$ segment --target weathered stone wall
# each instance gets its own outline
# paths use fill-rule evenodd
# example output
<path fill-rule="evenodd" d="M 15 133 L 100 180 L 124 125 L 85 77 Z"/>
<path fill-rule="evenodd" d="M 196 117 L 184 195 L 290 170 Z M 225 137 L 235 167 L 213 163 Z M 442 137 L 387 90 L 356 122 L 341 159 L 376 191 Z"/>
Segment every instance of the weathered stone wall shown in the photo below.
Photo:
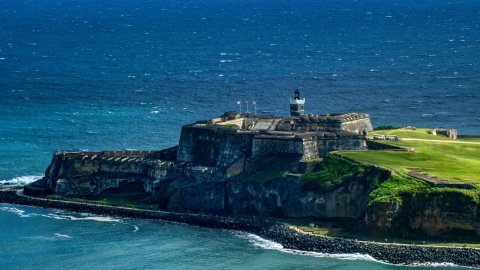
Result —
<path fill-rule="evenodd" d="M 194 163 L 200 165 L 211 167 L 216 167 L 224 172 L 233 165 L 239 162 L 239 158 L 251 156 L 252 141 L 255 134 L 247 132 L 239 132 L 235 129 L 209 128 L 201 128 L 193 126 L 183 126 L 182 132 L 177 154 L 177 161 L 187 163 Z"/>
<path fill-rule="evenodd" d="M 258 136 L 253 139 L 252 152 L 252 156 L 259 156 L 268 153 L 282 153 L 299 154 L 303 154 L 304 149 L 303 148 L 303 142 L 302 138 L 296 138 L 293 136 L 283 137 L 285 136 Z"/>
<path fill-rule="evenodd" d="M 350 132 L 358 134 L 362 134 L 365 130 L 367 133 L 373 131 L 373 128 L 371 123 L 370 118 L 359 118 L 361 119 L 357 119 L 348 121 L 342 123 L 340 129 Z"/>
<path fill-rule="evenodd" d="M 378 141 L 366 140 L 366 146 L 371 150 L 401 150 L 408 151 L 408 149 L 392 145 L 379 142 Z"/>
<path fill-rule="evenodd" d="M 292 137 L 280 136 L 258 136 L 254 138 L 252 147 L 253 151 L 253 156 L 259 156 L 268 153 L 283 153 L 298 154 L 302 155 L 302 160 L 307 160 L 325 156 L 330 152 L 334 151 L 351 150 L 366 150 L 365 140 L 363 136 L 359 135 L 344 133 L 339 134 L 331 133 L 326 133 L 322 136 L 313 136 L 305 135 Z"/>
<path fill-rule="evenodd" d="M 170 148 L 158 151 L 153 151 L 146 155 L 146 158 L 154 160 L 157 159 L 167 161 L 176 161 L 176 157 L 178 149 L 178 146 L 175 146 Z"/>
<path fill-rule="evenodd" d="M 431 131 L 432 135 L 435 135 L 440 134 L 445 136 L 449 138 L 450 139 L 457 139 L 457 130 L 453 129 L 434 129 Z"/>
<path fill-rule="evenodd" d="M 152 156 L 161 155 L 174 153 L 172 149 L 168 149 L 163 154 L 161 151 L 153 153 L 149 152 L 133 152 L 130 154 L 121 156 L 114 152 L 94 152 L 90 153 L 82 152 L 58 152 L 54 154 L 52 161 L 49 167 L 46 171 L 44 178 L 26 187 L 27 193 L 32 192 L 51 192 L 57 194 L 73 194 L 84 195 L 97 194 L 108 188 L 117 188 L 121 182 L 139 180 L 143 181 L 144 188 L 146 192 L 153 192 L 155 188 L 158 184 L 166 179 L 178 177 L 183 174 L 183 166 L 175 162 L 158 160 L 151 160 Z M 39 185 L 44 185 L 43 190 Z"/>
<path fill-rule="evenodd" d="M 321 130 L 342 131 L 353 132 L 351 133 L 362 134 L 364 131 L 369 132 L 373 131 L 369 115 L 365 114 L 354 114 L 336 115 L 323 115 L 319 116 L 307 115 L 303 115 L 299 117 L 286 117 L 277 125 L 277 130 L 284 131 L 312 131 Z"/>
<path fill-rule="evenodd" d="M 319 138 L 317 143 L 319 156 L 321 157 L 325 156 L 330 152 L 336 151 L 351 150 L 364 150 L 366 149 L 365 145 L 365 141 L 364 137 L 360 135 L 346 134 L 325 134 L 323 137 Z"/>

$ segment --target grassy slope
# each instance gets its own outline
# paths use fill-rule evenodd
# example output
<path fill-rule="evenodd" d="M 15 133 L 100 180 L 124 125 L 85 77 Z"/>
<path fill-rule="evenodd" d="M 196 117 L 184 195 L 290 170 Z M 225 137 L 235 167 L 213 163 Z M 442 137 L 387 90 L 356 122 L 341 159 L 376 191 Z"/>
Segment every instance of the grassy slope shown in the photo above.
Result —
<path fill-rule="evenodd" d="M 454 182 L 465 182 L 480 183 L 480 144 L 462 144 L 454 142 L 472 142 L 476 143 L 480 142 L 479 138 L 451 140 L 443 136 L 435 136 L 428 134 L 427 129 L 418 129 L 414 131 L 404 129 L 381 131 L 375 131 L 369 135 L 378 134 L 393 134 L 403 138 L 410 138 L 441 141 L 451 141 L 449 142 L 411 141 L 406 140 L 397 142 L 389 141 L 381 141 L 407 148 L 414 148 L 414 152 L 394 152 L 384 151 L 350 152 L 340 154 L 359 161 L 373 163 L 396 170 L 402 174 L 412 171 L 418 171 L 425 172 L 432 176 L 436 176 Z"/>

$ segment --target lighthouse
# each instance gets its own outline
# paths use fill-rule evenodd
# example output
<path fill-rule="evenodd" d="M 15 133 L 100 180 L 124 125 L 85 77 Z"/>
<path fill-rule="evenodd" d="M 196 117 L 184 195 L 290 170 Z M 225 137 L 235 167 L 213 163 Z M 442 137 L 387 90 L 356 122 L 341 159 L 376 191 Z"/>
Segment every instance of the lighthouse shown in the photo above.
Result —
<path fill-rule="evenodd" d="M 292 100 L 292 98 L 290 98 L 290 110 L 291 116 L 299 116 L 304 115 L 304 108 L 305 98 L 301 99 L 300 98 L 300 93 L 297 88 L 297 90 L 295 92 L 295 96 Z"/>

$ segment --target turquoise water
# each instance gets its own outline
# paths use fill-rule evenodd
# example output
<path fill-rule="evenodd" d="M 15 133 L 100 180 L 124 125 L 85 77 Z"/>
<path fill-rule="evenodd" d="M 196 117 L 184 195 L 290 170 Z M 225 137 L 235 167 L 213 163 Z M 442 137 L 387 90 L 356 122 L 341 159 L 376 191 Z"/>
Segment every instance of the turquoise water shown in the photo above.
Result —
<path fill-rule="evenodd" d="M 371 114 L 373 126 L 385 125 L 457 128 L 460 134 L 480 134 L 480 63 L 480 2 L 475 0 L 459 1 L 367 1 L 307 0 L 301 2 L 285 0 L 251 0 L 239 1 L 201 0 L 181 1 L 171 0 L 113 1 L 71 0 L 63 1 L 22 1 L 1 1 L 0 6 L 0 183 L 25 184 L 41 177 L 50 162 L 53 152 L 60 149 L 116 150 L 134 149 L 143 150 L 163 149 L 177 144 L 181 125 L 218 116 L 229 110 L 247 110 L 236 106 L 237 101 L 256 101 L 258 114 L 288 115 L 288 101 L 297 87 L 306 100 L 306 113 L 358 112 Z M 249 268 L 253 264 L 270 268 L 321 268 L 344 269 L 356 267 L 385 269 L 391 266 L 363 260 L 354 261 L 293 254 L 275 249 L 258 248 L 254 242 L 227 232 L 220 232 L 174 224 L 124 220 L 113 222 L 55 219 L 47 216 L 53 212 L 40 209 L 20 208 L 35 215 L 31 217 L 22 217 L 8 210 L 0 211 L 2 239 L 1 257 L 6 268 L 20 268 L 21 263 L 31 263 L 22 268 L 44 265 L 79 268 L 87 262 L 96 268 L 105 267 L 101 254 L 121 268 L 174 268 L 177 264 L 187 268 L 232 268 Z M 147 263 L 164 252 L 179 258 L 173 262 L 165 258 L 162 267 Z M 205 246 L 188 240 L 200 239 L 204 235 Z M 159 228 L 183 233 L 162 234 Z M 137 223 L 142 223 L 137 233 L 131 229 Z M 230 250 L 223 256 L 215 257 L 219 251 Z M 160 250 L 167 242 L 172 249 Z"/>
<path fill-rule="evenodd" d="M 246 233 L 197 227 L 178 223 L 105 217 L 29 207 L 0 204 L 0 231 L 9 233 L 2 236 L 0 244 L 0 268 L 5 269 L 354 269 L 406 269 L 411 267 L 389 265 L 374 261 L 371 257 L 362 255 L 330 255 L 315 253 L 302 253 L 283 249 L 277 244 Z M 418 266 L 414 269 L 426 269 Z"/>

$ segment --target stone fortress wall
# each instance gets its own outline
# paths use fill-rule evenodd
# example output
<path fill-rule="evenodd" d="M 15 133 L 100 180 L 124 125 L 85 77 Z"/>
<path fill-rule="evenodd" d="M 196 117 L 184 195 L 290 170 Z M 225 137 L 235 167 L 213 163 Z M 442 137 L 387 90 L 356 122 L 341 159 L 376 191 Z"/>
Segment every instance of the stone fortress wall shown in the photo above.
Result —
<path fill-rule="evenodd" d="M 348 114 L 328 114 L 315 116 L 311 114 L 298 117 L 286 117 L 278 124 L 277 130 L 282 131 L 318 131 L 320 130 L 338 132 L 350 132 L 360 134 L 373 131 L 369 115 L 368 114 L 350 113 Z"/>
<path fill-rule="evenodd" d="M 52 193 L 59 194 L 97 194 L 108 188 L 117 187 L 121 181 L 132 181 L 139 177 L 143 178 L 145 191 L 153 191 L 157 184 L 164 179 L 168 179 L 182 175 L 183 169 L 180 165 L 175 162 L 177 146 L 160 151 L 101 151 L 97 152 L 71 151 L 59 151 L 55 152 L 50 165 L 45 172 L 45 177 L 40 180 L 40 183 L 33 184 L 27 190 L 27 194 L 44 193 L 48 190 Z"/>
<path fill-rule="evenodd" d="M 438 134 L 443 135 L 449 138 L 450 139 L 457 139 L 458 136 L 457 131 L 458 130 L 453 129 L 449 129 L 433 128 L 430 132 L 431 134 L 436 136 Z"/>

